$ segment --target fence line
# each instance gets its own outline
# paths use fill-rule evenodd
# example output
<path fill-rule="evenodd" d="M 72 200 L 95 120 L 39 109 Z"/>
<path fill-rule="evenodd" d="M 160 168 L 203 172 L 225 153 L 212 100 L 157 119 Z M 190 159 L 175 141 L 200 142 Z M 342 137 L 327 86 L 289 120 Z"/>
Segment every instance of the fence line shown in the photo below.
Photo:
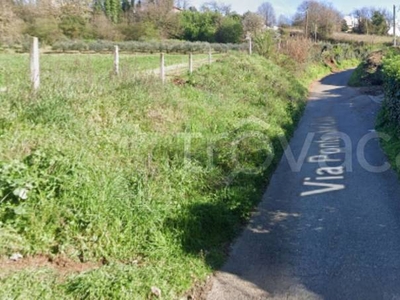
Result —
<path fill-rule="evenodd" d="M 31 41 L 30 61 L 30 65 L 31 75 L 30 75 L 32 87 L 34 91 L 39 89 L 40 83 L 40 68 L 39 57 L 40 53 L 39 46 L 39 41 L 37 37 L 33 37 Z M 154 70 L 150 70 L 145 73 L 152 73 L 157 75 L 159 71 L 159 77 L 162 83 L 166 83 L 166 71 L 173 70 L 178 70 L 182 69 L 187 68 L 189 74 L 192 74 L 195 66 L 193 59 L 193 53 L 189 53 L 188 58 L 188 64 L 180 64 L 172 65 L 167 68 L 165 65 L 165 53 L 160 53 L 160 65 L 159 69 Z M 117 76 L 120 75 L 120 49 L 118 45 L 115 45 L 113 52 L 113 74 Z M 203 60 L 196 61 L 196 63 L 201 65 L 205 63 L 212 64 L 213 60 L 212 57 L 212 53 L 211 48 L 208 53 L 208 57 Z"/>

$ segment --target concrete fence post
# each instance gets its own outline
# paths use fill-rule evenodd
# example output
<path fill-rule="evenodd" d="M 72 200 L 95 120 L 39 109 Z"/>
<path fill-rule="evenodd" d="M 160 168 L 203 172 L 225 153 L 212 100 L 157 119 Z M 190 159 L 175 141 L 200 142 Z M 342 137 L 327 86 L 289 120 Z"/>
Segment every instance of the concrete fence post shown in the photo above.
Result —
<path fill-rule="evenodd" d="M 33 90 L 38 90 L 40 85 L 40 75 L 39 54 L 39 42 L 37 37 L 33 37 L 31 42 L 30 57 L 30 59 L 31 81 Z"/>
<path fill-rule="evenodd" d="M 212 64 L 212 54 L 211 50 L 209 50 L 208 57 L 208 63 L 211 64 Z"/>
<path fill-rule="evenodd" d="M 114 73 L 115 75 L 119 75 L 119 46 L 116 45 L 114 48 Z"/>
<path fill-rule="evenodd" d="M 164 82 L 165 84 L 165 57 L 164 53 L 161 53 L 160 56 L 160 78 L 163 84 Z"/>
<path fill-rule="evenodd" d="M 193 72 L 193 54 L 191 53 L 189 53 L 189 73 L 192 74 Z"/>

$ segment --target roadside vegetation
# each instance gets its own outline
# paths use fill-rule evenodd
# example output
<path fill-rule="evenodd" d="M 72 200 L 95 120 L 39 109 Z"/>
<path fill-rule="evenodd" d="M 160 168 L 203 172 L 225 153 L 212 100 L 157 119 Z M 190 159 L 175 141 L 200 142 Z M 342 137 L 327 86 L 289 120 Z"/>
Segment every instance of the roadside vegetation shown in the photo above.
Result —
<path fill-rule="evenodd" d="M 396 48 L 381 47 L 381 49 L 371 52 L 358 66 L 350 79 L 349 84 L 356 87 L 360 87 L 363 92 L 374 95 L 384 94 L 381 110 L 377 118 L 376 125 L 377 130 L 388 135 L 389 140 L 382 139 L 381 144 L 393 168 L 400 174 L 400 105 L 399 107 L 400 100 L 399 96 L 400 84 L 400 50 Z"/>
<path fill-rule="evenodd" d="M 81 299 L 144 299 L 154 297 L 161 291 L 163 299 L 177 299 L 223 263 L 229 244 L 246 221 L 257 203 L 282 153 L 279 137 L 290 138 L 303 111 L 309 83 L 335 69 L 347 67 L 364 57 L 368 50 L 336 45 L 314 44 L 305 39 L 294 39 L 282 44 L 279 52 L 271 46 L 272 36 L 268 33 L 255 40 L 255 49 L 262 55 L 229 54 L 211 65 L 202 66 L 191 75 L 181 76 L 164 85 L 152 77 L 123 75 L 116 77 L 104 71 L 106 62 L 100 55 L 89 58 L 65 55 L 44 57 L 41 89 L 33 95 L 28 82 L 27 56 L 7 55 L 0 65 L 2 84 L 8 89 L 0 94 L 0 257 L 0 298 Z M 14 254 L 22 254 L 23 258 L 15 262 L 8 260 Z"/>
<path fill-rule="evenodd" d="M 371 52 L 358 66 L 353 73 L 349 81 L 349 85 L 355 87 L 378 87 L 382 85 L 384 81 L 383 66 L 383 57 L 388 51 L 387 47 L 383 49 L 377 50 Z"/>
<path fill-rule="evenodd" d="M 383 85 L 385 94 L 385 98 L 382 107 L 381 112 L 378 118 L 377 125 L 378 130 L 388 134 L 390 140 L 386 141 L 382 141 L 383 147 L 393 168 L 400 174 L 400 99 L 399 95 L 400 85 L 400 53 L 399 49 L 393 49 L 387 53 L 383 61 Z"/>

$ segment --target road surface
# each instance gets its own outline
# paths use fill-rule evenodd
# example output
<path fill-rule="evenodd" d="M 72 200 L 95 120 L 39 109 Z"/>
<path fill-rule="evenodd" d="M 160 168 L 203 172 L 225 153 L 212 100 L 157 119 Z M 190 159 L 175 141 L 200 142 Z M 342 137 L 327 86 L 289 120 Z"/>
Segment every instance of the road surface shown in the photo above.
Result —
<path fill-rule="evenodd" d="M 207 297 L 208 300 L 263 299 L 400 299 L 400 185 L 396 175 L 388 166 L 373 126 L 380 106 L 368 96 L 360 94 L 358 90 L 345 86 L 352 72 L 346 71 L 341 73 L 330 75 L 314 85 L 305 113 L 284 156 L 281 161 L 259 206 L 250 223 L 232 247 L 230 258 L 212 280 L 212 288 Z"/>

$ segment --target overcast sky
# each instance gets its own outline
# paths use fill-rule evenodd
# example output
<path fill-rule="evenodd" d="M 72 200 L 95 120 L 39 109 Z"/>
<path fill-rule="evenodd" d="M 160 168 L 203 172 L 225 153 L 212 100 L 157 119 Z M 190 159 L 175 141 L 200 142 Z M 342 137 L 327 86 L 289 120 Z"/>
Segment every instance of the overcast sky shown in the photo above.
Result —
<path fill-rule="evenodd" d="M 389 10 L 393 10 L 393 4 L 397 4 L 396 0 L 388 1 L 390 0 L 382 0 L 378 1 L 374 0 L 337 0 L 335 1 L 327 1 L 332 3 L 336 8 L 344 14 L 348 14 L 356 8 L 367 6 L 383 7 Z M 217 2 L 222 2 L 226 4 L 231 4 L 232 10 L 239 13 L 243 13 L 247 11 L 251 11 L 255 12 L 260 5 L 261 4 L 267 1 L 259 0 L 217 0 Z M 299 5 L 304 0 L 288 0 L 284 1 L 280 0 L 268 0 L 273 6 L 278 17 L 281 13 L 282 14 L 289 16 L 293 15 Z M 199 8 L 203 2 L 209 2 L 209 0 L 189 0 L 190 4 L 195 6 Z"/>

